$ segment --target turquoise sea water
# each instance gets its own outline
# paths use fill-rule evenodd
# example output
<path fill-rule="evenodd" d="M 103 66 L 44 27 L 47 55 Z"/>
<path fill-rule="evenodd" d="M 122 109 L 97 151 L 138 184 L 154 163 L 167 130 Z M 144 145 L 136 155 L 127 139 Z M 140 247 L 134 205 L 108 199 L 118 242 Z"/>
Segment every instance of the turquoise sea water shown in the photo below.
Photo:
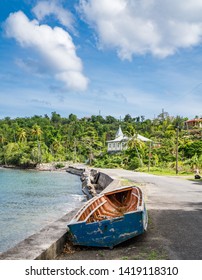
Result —
<path fill-rule="evenodd" d="M 0 253 L 12 247 L 30 235 L 37 232 L 42 228 L 52 222 L 60 218 L 65 214 L 77 206 L 79 206 L 84 199 L 84 195 L 82 194 L 80 178 L 65 172 L 45 172 L 14 170 L 0 169 Z"/>

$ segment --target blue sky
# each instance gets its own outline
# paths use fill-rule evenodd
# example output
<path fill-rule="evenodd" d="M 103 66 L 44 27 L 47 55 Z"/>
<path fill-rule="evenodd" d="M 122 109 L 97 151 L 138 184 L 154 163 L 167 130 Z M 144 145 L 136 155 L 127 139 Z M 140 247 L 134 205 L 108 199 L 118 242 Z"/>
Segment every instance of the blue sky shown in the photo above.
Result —
<path fill-rule="evenodd" d="M 80 117 L 100 114 L 104 116 L 111 115 L 118 118 L 129 114 L 134 117 L 143 115 L 147 118 L 152 118 L 160 113 L 163 109 L 172 116 L 178 115 L 190 118 L 202 115 L 201 102 L 202 79 L 202 0 L 140 0 L 80 0 L 74 1 L 52 0 L 48 1 L 24 0 L 0 0 L 0 119 L 7 116 L 16 117 L 50 114 L 55 111 L 65 117 L 72 113 Z"/>

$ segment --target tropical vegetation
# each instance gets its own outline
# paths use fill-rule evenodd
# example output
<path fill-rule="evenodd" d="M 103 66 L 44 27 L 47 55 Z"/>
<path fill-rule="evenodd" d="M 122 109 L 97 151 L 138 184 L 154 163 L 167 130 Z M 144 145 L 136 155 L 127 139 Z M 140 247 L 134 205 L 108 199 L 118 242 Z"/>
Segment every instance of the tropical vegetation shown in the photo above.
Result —
<path fill-rule="evenodd" d="M 63 117 L 56 112 L 52 112 L 51 116 L 46 115 L 12 119 L 8 117 L 0 120 L 0 165 L 12 165 L 24 168 L 35 167 L 38 163 L 55 162 L 62 162 L 66 161 L 87 163 L 96 167 L 101 167 L 110 168 L 119 167 L 133 170 L 138 168 L 144 170 L 150 169 L 155 170 L 166 168 L 175 170 L 176 166 L 176 155 L 178 160 L 177 167 L 181 172 L 187 172 L 192 171 L 196 168 L 202 168 L 202 129 L 197 129 L 189 130 L 185 129 L 184 123 L 187 118 L 179 116 L 172 117 L 167 113 L 160 114 L 154 119 L 147 119 L 143 116 L 133 117 L 128 114 L 121 120 L 110 116 L 93 115 L 89 117 L 78 118 L 75 114 L 71 114 L 67 117 Z M 128 143 L 127 149 L 120 153 L 111 154 L 107 153 L 107 140 L 114 139 L 117 130 L 120 124 L 124 135 L 132 136 L 138 133 L 152 140 L 151 144 L 139 141 L 133 136 Z"/>

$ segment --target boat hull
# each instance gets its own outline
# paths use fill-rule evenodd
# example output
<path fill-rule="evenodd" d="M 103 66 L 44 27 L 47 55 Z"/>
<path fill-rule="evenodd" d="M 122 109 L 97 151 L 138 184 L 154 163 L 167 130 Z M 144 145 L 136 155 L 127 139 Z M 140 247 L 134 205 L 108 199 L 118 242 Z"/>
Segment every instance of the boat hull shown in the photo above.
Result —
<path fill-rule="evenodd" d="M 90 246 L 99 247 L 108 247 L 112 248 L 120 243 L 132 238 L 141 234 L 146 230 L 147 226 L 147 212 L 145 206 L 143 211 L 135 211 L 126 213 L 122 216 L 111 219 L 90 223 L 82 222 L 73 223 L 68 225 L 71 235 L 71 240 L 74 245 Z"/>

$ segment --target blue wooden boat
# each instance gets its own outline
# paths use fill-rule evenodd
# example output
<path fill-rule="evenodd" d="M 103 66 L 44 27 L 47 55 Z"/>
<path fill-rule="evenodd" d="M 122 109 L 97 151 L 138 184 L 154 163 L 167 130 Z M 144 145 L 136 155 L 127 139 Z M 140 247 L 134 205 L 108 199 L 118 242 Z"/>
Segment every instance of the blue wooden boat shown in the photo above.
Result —
<path fill-rule="evenodd" d="M 140 188 L 136 186 L 126 186 L 113 191 L 101 194 L 88 201 L 77 213 L 68 225 L 71 240 L 74 245 L 92 246 L 99 247 L 108 247 L 112 248 L 116 245 L 127 240 L 143 233 L 147 228 L 148 219 L 147 212 L 143 198 L 142 192 Z"/>

